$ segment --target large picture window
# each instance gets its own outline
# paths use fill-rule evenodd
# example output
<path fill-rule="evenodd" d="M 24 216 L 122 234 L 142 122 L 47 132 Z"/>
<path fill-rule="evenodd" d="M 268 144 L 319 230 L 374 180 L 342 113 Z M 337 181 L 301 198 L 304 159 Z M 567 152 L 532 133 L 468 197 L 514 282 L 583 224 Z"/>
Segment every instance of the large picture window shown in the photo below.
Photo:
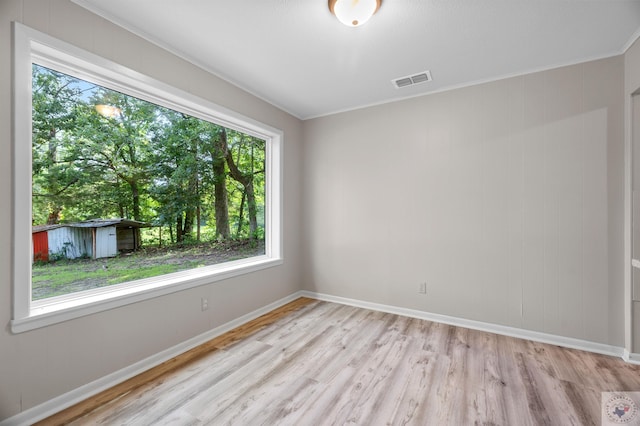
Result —
<path fill-rule="evenodd" d="M 15 206 L 14 319 L 11 326 L 15 332 L 249 272 L 281 263 L 280 216 L 281 132 L 18 24 L 15 28 Z"/>

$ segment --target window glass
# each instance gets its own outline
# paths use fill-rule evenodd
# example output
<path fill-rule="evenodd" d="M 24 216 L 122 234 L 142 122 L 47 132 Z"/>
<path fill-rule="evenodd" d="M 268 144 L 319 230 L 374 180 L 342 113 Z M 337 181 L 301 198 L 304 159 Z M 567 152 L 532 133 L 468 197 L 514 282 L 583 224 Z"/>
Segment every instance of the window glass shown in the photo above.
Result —
<path fill-rule="evenodd" d="M 32 300 L 39 300 L 225 262 L 265 255 L 266 154 L 268 145 L 265 139 L 155 104 L 49 68 L 32 63 Z"/>

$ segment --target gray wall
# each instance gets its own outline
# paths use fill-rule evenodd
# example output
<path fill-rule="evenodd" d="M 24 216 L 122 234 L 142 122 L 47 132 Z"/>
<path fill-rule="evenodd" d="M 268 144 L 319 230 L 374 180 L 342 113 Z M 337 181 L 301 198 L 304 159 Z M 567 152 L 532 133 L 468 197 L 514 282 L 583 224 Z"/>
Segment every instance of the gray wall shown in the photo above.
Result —
<path fill-rule="evenodd" d="M 64 0 L 0 0 L 0 148 L 0 197 L 11 201 L 11 21 L 15 20 L 285 131 L 284 217 L 285 265 L 17 335 L 9 333 L 11 284 L 11 229 L 5 226 L 0 243 L 0 320 L 6 326 L 0 333 L 0 420 L 135 362 L 301 289 L 336 295 L 623 346 L 624 302 L 623 268 L 624 156 L 623 117 L 626 68 L 626 88 L 640 86 L 640 49 L 636 44 L 625 57 L 621 56 L 301 122 L 262 101 Z M 11 223 L 11 208 L 0 209 L 0 223 Z M 210 310 L 200 312 L 200 297 L 209 297 Z M 427 295 L 418 295 L 419 283 L 428 282 Z"/>
<path fill-rule="evenodd" d="M 625 53 L 625 102 L 627 122 L 626 129 L 629 143 L 633 150 L 632 178 L 633 200 L 632 218 L 633 224 L 633 246 L 631 255 L 635 259 L 640 259 L 640 124 L 640 96 L 633 96 L 640 88 L 640 42 L 636 41 Z M 625 305 L 627 317 L 626 321 L 628 325 L 627 349 L 636 353 L 640 352 L 640 269 L 632 269 L 632 285 L 628 290 L 628 296 L 630 307 Z M 635 123 L 635 127 L 631 123 Z"/>
<path fill-rule="evenodd" d="M 624 57 L 620 56 L 305 121 L 304 132 L 305 288 L 317 292 L 577 338 L 623 346 L 623 167 L 624 153 L 623 120 Z M 427 295 L 417 294 L 420 282 L 427 282 Z"/>
<path fill-rule="evenodd" d="M 0 197 L 4 202 L 4 208 L 0 210 L 0 223 L 8 224 L 12 222 L 10 201 L 12 197 L 11 122 L 11 21 L 17 21 L 214 102 L 284 131 L 284 235 L 285 264 L 281 266 L 200 287 L 13 336 L 8 329 L 11 313 L 11 228 L 4 225 L 0 239 L 0 323 L 4 325 L 0 335 L 0 420 L 71 390 L 293 293 L 299 289 L 300 275 L 300 196 L 301 122 L 297 119 L 80 8 L 66 0 L 42 1 L 1 0 L 0 5 L 0 150 Z M 210 309 L 202 313 L 200 309 L 200 297 L 209 297 Z"/>

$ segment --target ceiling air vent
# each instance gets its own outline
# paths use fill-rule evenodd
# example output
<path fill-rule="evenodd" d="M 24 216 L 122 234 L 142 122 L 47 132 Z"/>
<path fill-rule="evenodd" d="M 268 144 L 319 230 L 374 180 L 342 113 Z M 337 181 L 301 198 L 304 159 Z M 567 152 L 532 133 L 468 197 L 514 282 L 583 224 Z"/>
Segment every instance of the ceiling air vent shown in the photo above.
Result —
<path fill-rule="evenodd" d="M 392 80 L 393 85 L 397 88 L 401 88 L 410 86 L 430 81 L 433 80 L 431 76 L 430 71 L 426 71 L 413 75 L 399 78 Z"/>

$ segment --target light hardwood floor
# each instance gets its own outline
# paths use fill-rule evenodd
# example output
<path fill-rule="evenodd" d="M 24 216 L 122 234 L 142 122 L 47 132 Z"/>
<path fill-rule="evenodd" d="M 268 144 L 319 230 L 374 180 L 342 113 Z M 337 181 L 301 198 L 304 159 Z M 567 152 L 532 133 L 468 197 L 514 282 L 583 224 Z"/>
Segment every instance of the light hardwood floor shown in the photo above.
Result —
<path fill-rule="evenodd" d="M 100 395 L 48 419 L 42 424 L 57 424 L 76 418 L 71 424 L 160 425 L 442 425 L 599 425 L 601 416 L 601 391 L 640 391 L 640 367 L 625 363 L 620 359 L 426 321 L 309 299 L 300 300 L 214 340 L 178 363 L 169 363 L 155 373 L 141 377 L 108 394 Z"/>

